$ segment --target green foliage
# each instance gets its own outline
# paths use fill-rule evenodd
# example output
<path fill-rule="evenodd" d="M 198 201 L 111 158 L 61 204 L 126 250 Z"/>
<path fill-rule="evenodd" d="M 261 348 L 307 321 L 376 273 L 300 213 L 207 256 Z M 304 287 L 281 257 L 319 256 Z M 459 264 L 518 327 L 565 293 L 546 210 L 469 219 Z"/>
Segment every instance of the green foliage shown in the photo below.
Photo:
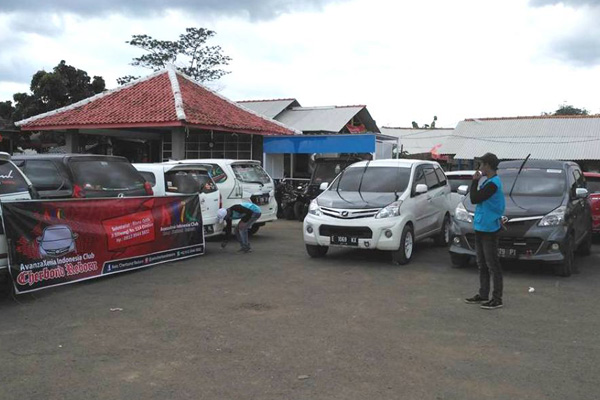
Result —
<path fill-rule="evenodd" d="M 214 81 L 229 73 L 219 67 L 230 64 L 231 58 L 223 54 L 221 46 L 207 46 L 206 42 L 216 34 L 215 32 L 204 28 L 187 28 L 185 33 L 180 35 L 178 40 L 174 41 L 164 40 L 158 40 L 144 34 L 140 35 L 133 35 L 131 40 L 126 42 L 147 52 L 141 56 L 134 58 L 131 65 L 144 67 L 156 71 L 165 68 L 167 64 L 174 64 L 178 70 L 200 82 Z M 118 79 L 117 82 L 122 85 L 138 78 L 130 75 Z"/>
<path fill-rule="evenodd" d="M 559 107 L 559 109 L 555 111 L 553 115 L 589 115 L 589 111 L 588 110 L 584 108 L 580 109 L 575 107 L 571 105 L 564 104 Z"/>

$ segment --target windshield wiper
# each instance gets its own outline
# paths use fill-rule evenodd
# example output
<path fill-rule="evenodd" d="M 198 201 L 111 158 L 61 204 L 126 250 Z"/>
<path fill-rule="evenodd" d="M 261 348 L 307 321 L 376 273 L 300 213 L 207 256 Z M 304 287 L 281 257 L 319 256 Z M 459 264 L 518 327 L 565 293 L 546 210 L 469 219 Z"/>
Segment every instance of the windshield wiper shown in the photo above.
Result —
<path fill-rule="evenodd" d="M 513 191 L 520 174 L 531 155 L 531 152 L 525 159 L 521 165 L 513 182 L 511 189 L 509 193 L 509 197 L 513 202 L 518 207 L 524 210 L 527 210 L 518 204 L 516 202 L 512 196 Z"/>
<path fill-rule="evenodd" d="M 369 202 L 364 199 L 361 192 L 362 183 L 363 183 L 364 176 L 370 163 L 370 159 L 366 164 L 360 179 L 358 190 L 359 195 L 361 199 L 366 205 L 370 206 Z"/>

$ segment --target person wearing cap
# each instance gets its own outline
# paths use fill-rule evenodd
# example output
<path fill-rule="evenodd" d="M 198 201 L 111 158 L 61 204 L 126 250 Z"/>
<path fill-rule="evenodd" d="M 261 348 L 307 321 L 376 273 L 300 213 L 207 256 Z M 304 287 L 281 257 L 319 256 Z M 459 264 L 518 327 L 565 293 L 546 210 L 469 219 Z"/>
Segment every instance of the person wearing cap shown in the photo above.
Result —
<path fill-rule="evenodd" d="M 217 211 L 218 222 L 221 223 L 226 222 L 226 226 L 224 230 L 225 238 L 221 245 L 222 249 L 226 246 L 231 236 L 232 225 L 232 221 L 236 219 L 240 220 L 235 230 L 236 237 L 240 243 L 241 247 L 240 251 L 247 253 L 252 251 L 249 243 L 248 232 L 252 226 L 261 216 L 261 211 L 260 207 L 253 203 L 247 202 L 227 208 L 222 208 Z"/>
<path fill-rule="evenodd" d="M 502 227 L 502 221 L 505 208 L 505 201 L 501 181 L 497 175 L 497 170 L 499 162 L 497 156 L 491 153 L 487 153 L 479 159 L 479 170 L 473 175 L 470 193 L 470 200 L 476 207 L 473 222 L 475 234 L 476 257 L 479 270 L 480 284 L 479 293 L 472 297 L 464 300 L 469 304 L 479 304 L 482 309 L 495 309 L 503 307 L 503 276 L 498 254 L 498 234 Z M 490 286 L 490 276 L 493 283 L 493 289 L 491 301 L 489 298 Z M 486 178 L 480 186 L 478 182 L 483 174 Z"/>

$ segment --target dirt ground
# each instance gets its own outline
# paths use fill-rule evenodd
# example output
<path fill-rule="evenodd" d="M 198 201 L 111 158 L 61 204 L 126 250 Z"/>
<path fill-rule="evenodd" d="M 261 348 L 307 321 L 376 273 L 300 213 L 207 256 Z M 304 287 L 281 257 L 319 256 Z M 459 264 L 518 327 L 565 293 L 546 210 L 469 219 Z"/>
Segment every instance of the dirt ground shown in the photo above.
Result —
<path fill-rule="evenodd" d="M 581 272 L 569 278 L 557 278 L 544 265 L 514 264 L 505 266 L 505 309 L 486 311 L 463 303 L 463 298 L 475 294 L 478 284 L 476 268 L 451 269 L 446 251 L 427 242 L 419 245 L 411 265 L 391 266 L 386 254 L 371 251 L 333 250 L 326 259 L 314 260 L 305 255 L 300 222 L 280 221 L 264 228 L 251 240 L 255 251 L 243 256 L 233 244 L 221 251 L 218 241 L 208 242 L 206 256 L 15 297 L 4 283 L 0 292 L 0 399 L 345 399 L 529 399 L 597 399 L 600 370 L 600 313 L 597 300 L 600 284 L 600 246 L 595 244 L 592 256 L 577 259 Z"/>

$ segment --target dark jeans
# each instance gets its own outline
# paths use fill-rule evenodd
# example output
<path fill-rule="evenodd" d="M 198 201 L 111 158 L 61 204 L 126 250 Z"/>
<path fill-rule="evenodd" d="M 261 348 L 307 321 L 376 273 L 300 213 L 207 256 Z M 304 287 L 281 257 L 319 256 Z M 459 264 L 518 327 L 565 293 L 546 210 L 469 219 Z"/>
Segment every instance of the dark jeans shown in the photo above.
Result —
<path fill-rule="evenodd" d="M 251 217 L 247 222 L 240 221 L 236 229 L 236 236 L 238 239 L 242 248 L 246 249 L 250 248 L 248 237 L 248 232 L 252 227 L 255 222 L 261 217 L 261 213 L 254 212 Z"/>
<path fill-rule="evenodd" d="M 501 301 L 503 293 L 503 281 L 502 270 L 498 255 L 498 237 L 497 233 L 476 232 L 475 235 L 477 263 L 479 268 L 480 284 L 479 295 L 484 298 L 489 298 L 490 286 L 490 274 L 493 281 L 493 287 L 492 298 Z"/>

